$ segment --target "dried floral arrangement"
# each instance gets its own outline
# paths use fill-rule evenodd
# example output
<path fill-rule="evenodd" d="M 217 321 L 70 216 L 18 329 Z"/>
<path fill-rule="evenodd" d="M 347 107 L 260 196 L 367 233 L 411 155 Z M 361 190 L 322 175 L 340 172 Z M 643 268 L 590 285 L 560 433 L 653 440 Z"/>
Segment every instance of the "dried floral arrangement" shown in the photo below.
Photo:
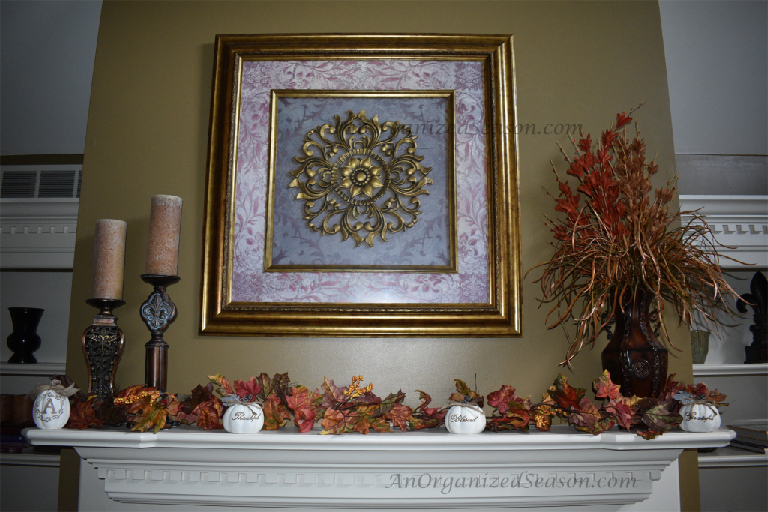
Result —
<path fill-rule="evenodd" d="M 233 384 L 221 374 L 212 375 L 205 386 L 199 385 L 185 398 L 141 386 L 132 386 L 101 402 L 80 392 L 76 394 L 67 428 L 78 429 L 125 425 L 136 432 L 157 431 L 179 425 L 194 425 L 206 430 L 222 429 L 224 406 L 220 397 L 231 395 L 261 402 L 265 419 L 264 430 L 278 430 L 292 420 L 301 433 L 309 433 L 318 421 L 323 429 L 320 434 L 391 432 L 392 427 L 406 431 L 441 427 L 448 407 L 430 408 L 431 396 L 419 390 L 420 404 L 415 409 L 404 404 L 405 392 L 390 393 L 384 400 L 373 393 L 373 385 L 361 386 L 363 376 L 354 376 L 350 385 L 339 387 L 328 378 L 313 392 L 304 386 L 291 384 L 287 373 L 270 376 L 263 373 L 246 381 L 235 380 Z M 659 398 L 624 397 L 606 370 L 592 385 L 599 405 L 586 398 L 586 389 L 573 387 L 560 374 L 538 402 L 516 396 L 514 387 L 505 385 L 485 397 L 472 390 L 461 379 L 455 379 L 456 391 L 447 399 L 451 402 L 471 403 L 482 407 L 485 401 L 494 409 L 486 424 L 486 430 L 494 432 L 509 430 L 528 431 L 531 424 L 541 431 L 549 431 L 554 417 L 561 418 L 578 430 L 597 435 L 617 425 L 625 430 L 634 430 L 645 439 L 651 439 L 679 426 L 682 421 L 679 411 L 684 397 L 692 396 L 716 405 L 724 405 L 725 395 L 708 389 L 706 385 L 687 386 L 669 377 Z M 73 385 L 71 378 L 57 376 L 66 385 Z"/>
<path fill-rule="evenodd" d="M 642 104 L 627 114 L 618 114 L 614 125 L 603 131 L 599 141 L 593 141 L 590 135 L 581 134 L 578 141 L 572 139 L 574 154 L 570 157 L 560 146 L 560 150 L 569 166 L 565 174 L 575 179 L 575 191 L 567 178 L 562 178 L 551 163 L 559 190 L 555 210 L 565 215 L 547 222 L 554 236 L 554 254 L 550 260 L 537 265 L 528 271 L 543 267 L 543 274 L 535 281 L 540 283 L 542 293 L 541 304 L 552 304 L 547 316 L 548 328 L 564 327 L 569 345 L 563 365 L 570 366 L 571 361 L 585 345 L 594 346 L 596 339 L 611 321 L 614 312 L 642 287 L 654 295 L 653 306 L 659 313 L 660 336 L 672 346 L 662 314 L 666 302 L 674 306 L 681 322 L 690 325 L 695 312 L 699 312 L 715 331 L 714 313 L 719 310 L 731 313 L 725 300 L 728 295 L 739 298 L 722 276 L 718 258 L 730 258 L 720 255 L 712 232 L 698 211 L 688 213 L 693 219 L 685 225 L 679 225 L 680 213 L 672 204 L 675 188 L 674 181 L 655 189 L 651 179 L 660 170 L 654 161 L 646 162 L 646 144 L 636 127 L 636 136 L 631 139 L 627 132 L 633 114 Z M 571 337 L 568 328 L 575 324 L 575 334 Z"/>

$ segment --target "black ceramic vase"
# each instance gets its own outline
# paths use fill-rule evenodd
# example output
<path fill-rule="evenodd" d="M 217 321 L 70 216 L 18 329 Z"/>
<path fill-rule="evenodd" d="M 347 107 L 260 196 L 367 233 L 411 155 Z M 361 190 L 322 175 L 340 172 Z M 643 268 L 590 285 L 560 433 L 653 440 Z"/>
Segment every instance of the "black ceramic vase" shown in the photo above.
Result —
<path fill-rule="evenodd" d="M 15 307 L 8 307 L 13 327 L 13 331 L 7 338 L 7 346 L 13 353 L 7 363 L 35 364 L 37 361 L 33 354 L 41 346 L 41 340 L 36 331 L 44 310 L 37 308 Z"/>
<path fill-rule="evenodd" d="M 612 381 L 621 386 L 620 391 L 624 396 L 657 397 L 667 381 L 668 351 L 657 339 L 651 326 L 649 308 L 654 295 L 643 289 L 638 289 L 633 297 L 626 299 L 622 309 L 617 304 L 617 310 L 614 314 L 615 320 L 615 332 L 609 336 L 609 342 L 602 354 L 602 365 L 604 370 L 608 370 Z"/>

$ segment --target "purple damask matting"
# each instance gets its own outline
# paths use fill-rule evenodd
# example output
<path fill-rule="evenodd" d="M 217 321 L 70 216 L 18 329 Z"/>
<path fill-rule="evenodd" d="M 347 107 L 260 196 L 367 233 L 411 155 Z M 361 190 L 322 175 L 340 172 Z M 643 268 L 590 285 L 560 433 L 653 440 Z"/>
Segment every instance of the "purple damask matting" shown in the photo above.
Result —
<path fill-rule="evenodd" d="M 232 300 L 238 302 L 279 302 L 430 304 L 486 304 L 490 302 L 488 247 L 488 235 L 485 120 L 482 63 L 471 61 L 246 61 L 243 65 L 237 155 L 237 175 L 233 248 Z M 264 272 L 265 230 L 267 191 L 270 97 L 271 89 L 370 90 L 455 90 L 456 125 L 455 144 L 458 265 L 459 272 L 454 274 L 377 272 Z M 354 244 L 344 244 L 343 255 L 354 255 Z"/>

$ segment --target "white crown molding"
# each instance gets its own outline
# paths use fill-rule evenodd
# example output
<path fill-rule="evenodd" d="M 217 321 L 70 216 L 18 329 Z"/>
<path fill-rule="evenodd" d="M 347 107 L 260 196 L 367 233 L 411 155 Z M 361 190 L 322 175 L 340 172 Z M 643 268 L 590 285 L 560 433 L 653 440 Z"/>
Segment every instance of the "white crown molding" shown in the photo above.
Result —
<path fill-rule="evenodd" d="M 768 455 L 753 453 L 741 449 L 733 448 L 720 448 L 715 452 L 698 454 L 698 464 L 699 468 L 721 468 L 744 467 L 763 467 L 768 466 Z"/>
<path fill-rule="evenodd" d="M 726 428 L 710 433 L 669 432 L 654 440 L 644 440 L 632 432 L 614 431 L 596 435 L 574 432 L 569 426 L 553 426 L 552 432 L 451 434 L 442 429 L 386 434 L 323 436 L 317 431 L 300 435 L 294 427 L 251 434 L 208 432 L 189 427 L 144 434 L 119 430 L 26 430 L 26 435 L 33 445 L 73 446 L 84 460 L 96 468 L 101 487 L 113 501 L 155 505 L 193 505 L 354 509 L 477 509 L 485 507 L 564 507 L 637 504 L 646 500 L 647 507 L 632 510 L 656 510 L 679 499 L 676 461 L 683 449 L 726 446 L 736 434 Z M 630 485 L 600 485 L 613 480 L 626 480 Z M 81 489 L 101 489 L 81 481 Z M 81 502 L 92 498 L 81 493 Z"/>
<path fill-rule="evenodd" d="M 717 248 L 720 254 L 736 259 L 742 262 L 764 268 L 768 267 L 768 196 L 679 195 L 681 216 L 683 225 L 692 220 L 692 215 L 684 212 L 698 211 L 712 230 L 719 244 L 730 247 Z M 722 257 L 720 264 L 723 269 L 749 269 L 749 267 Z"/>
<path fill-rule="evenodd" d="M 725 376 L 765 375 L 768 375 L 768 364 L 693 364 L 693 371 L 694 377 Z"/>
<path fill-rule="evenodd" d="M 79 199 L 2 199 L 0 203 L 0 268 L 7 269 L 58 268 L 72 268 L 73 263 L 79 203 Z"/>
<path fill-rule="evenodd" d="M 16 364 L 4 362 L 0 362 L 0 375 L 5 376 L 34 376 L 50 378 L 53 375 L 65 374 L 65 362 L 54 362 L 30 364 Z"/>
<path fill-rule="evenodd" d="M 0 465 L 26 466 L 41 467 L 60 467 L 60 455 L 56 454 L 44 454 L 34 453 L 32 449 L 25 448 L 24 452 L 15 454 L 6 453 L 0 454 Z"/>

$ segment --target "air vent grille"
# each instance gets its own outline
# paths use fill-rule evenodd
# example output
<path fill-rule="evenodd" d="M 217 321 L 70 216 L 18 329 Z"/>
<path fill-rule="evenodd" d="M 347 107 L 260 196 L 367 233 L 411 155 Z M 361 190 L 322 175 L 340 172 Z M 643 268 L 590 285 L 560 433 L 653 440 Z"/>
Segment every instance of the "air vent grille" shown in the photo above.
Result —
<path fill-rule="evenodd" d="M 0 190 L 0 198 L 7 199 L 36 198 L 44 199 L 51 198 L 79 198 L 82 179 L 81 169 L 75 170 L 36 170 L 24 171 L 8 170 L 2 172 L 2 184 Z"/>
<path fill-rule="evenodd" d="M 38 173 L 37 171 L 4 171 L 2 177 L 2 182 L 0 190 L 0 198 L 34 198 Z"/>
<path fill-rule="evenodd" d="M 41 171 L 39 187 L 37 198 L 73 197 L 76 189 L 75 186 L 77 172 L 69 171 Z"/>

